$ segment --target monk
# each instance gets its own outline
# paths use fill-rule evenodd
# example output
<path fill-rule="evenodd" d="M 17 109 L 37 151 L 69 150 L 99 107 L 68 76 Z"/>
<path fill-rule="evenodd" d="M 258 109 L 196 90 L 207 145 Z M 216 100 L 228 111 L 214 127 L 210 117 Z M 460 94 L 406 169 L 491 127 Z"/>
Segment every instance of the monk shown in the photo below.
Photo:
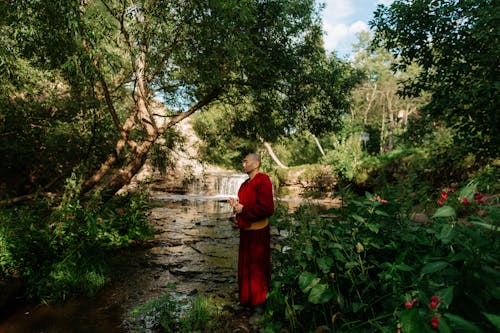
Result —
<path fill-rule="evenodd" d="M 238 192 L 238 199 L 230 199 L 229 202 L 235 211 L 237 224 L 240 229 L 240 238 L 238 264 L 238 276 L 239 298 L 240 304 L 255 308 L 265 303 L 269 287 L 271 266 L 270 251 L 270 233 L 269 218 L 274 212 L 274 205 L 272 184 L 268 175 L 259 172 L 262 158 L 257 154 L 248 154 L 243 161 L 243 168 L 249 177 L 241 186 Z"/>

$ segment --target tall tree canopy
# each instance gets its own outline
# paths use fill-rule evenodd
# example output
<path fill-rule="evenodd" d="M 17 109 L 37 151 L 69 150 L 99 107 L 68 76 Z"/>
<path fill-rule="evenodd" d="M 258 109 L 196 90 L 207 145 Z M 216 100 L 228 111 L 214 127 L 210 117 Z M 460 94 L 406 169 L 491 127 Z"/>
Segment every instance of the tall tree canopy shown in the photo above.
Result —
<path fill-rule="evenodd" d="M 478 152 L 477 156 L 493 156 L 498 154 L 500 125 L 498 109 L 499 101 L 499 63 L 500 47 L 499 42 L 500 8 L 495 0 L 448 0 L 444 1 L 428 0 L 396 0 L 389 6 L 379 6 L 371 23 L 375 31 L 376 42 L 391 50 L 397 59 L 397 69 L 404 70 L 414 61 L 423 69 L 420 74 L 406 82 L 405 94 L 415 96 L 424 91 L 432 93 L 432 100 L 423 111 L 426 116 L 423 120 L 427 123 L 440 119 L 455 129 L 455 138 L 465 150 Z"/>
<path fill-rule="evenodd" d="M 131 179 L 143 164 L 154 143 L 174 125 L 217 99 L 230 98 L 234 101 L 240 96 L 250 96 L 256 103 L 254 118 L 273 119 L 274 126 L 289 127 L 294 118 L 281 115 L 296 106 L 290 86 L 298 87 L 298 82 L 293 80 L 301 75 L 318 55 L 323 54 L 318 8 L 313 0 L 237 0 L 173 1 L 139 0 L 62 1 L 23 0 L 3 2 L 1 6 L 5 16 L 0 20 L 2 33 L 0 44 L 13 47 L 2 51 L 0 65 L 4 67 L 13 59 L 24 59 L 32 71 L 41 70 L 57 73 L 54 84 L 61 82 L 69 88 L 64 90 L 64 98 L 79 105 L 74 108 L 65 108 L 69 117 L 78 115 L 83 121 L 94 118 L 94 130 L 99 132 L 100 119 L 114 125 L 114 132 L 100 138 L 108 144 L 102 146 L 110 153 L 83 185 L 87 190 L 104 184 L 111 195 Z M 9 109 L 25 97 L 18 87 L 16 103 L 11 95 L 6 98 Z M 2 74 L 2 88 L 14 78 L 15 74 Z M 168 109 L 159 111 L 155 100 L 160 96 Z M 280 109 L 270 107 L 269 103 L 280 100 Z M 14 115 L 3 109 L 2 120 Z M 46 116 L 45 110 L 37 110 Z"/>

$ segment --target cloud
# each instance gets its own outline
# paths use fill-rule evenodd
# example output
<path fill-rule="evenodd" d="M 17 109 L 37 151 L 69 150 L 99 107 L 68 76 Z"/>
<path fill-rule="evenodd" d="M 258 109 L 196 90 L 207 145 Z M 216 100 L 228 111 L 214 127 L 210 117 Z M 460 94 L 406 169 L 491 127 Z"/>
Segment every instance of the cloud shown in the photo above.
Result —
<path fill-rule="evenodd" d="M 334 22 L 338 22 L 345 18 L 355 14 L 355 8 L 350 0 L 326 0 L 324 2 L 326 6 L 324 13 L 323 12 L 325 21 Z"/>
<path fill-rule="evenodd" d="M 393 4 L 391 3 L 395 1 L 393 0 L 377 0 L 376 2 L 377 6 L 378 4 L 387 5 L 387 6 L 391 4 Z"/>
<path fill-rule="evenodd" d="M 325 40 L 325 48 L 328 50 L 334 50 L 341 54 L 345 53 L 351 48 L 351 44 L 356 40 L 356 34 L 362 31 L 370 30 L 368 26 L 365 22 L 361 21 L 357 21 L 349 25 L 342 23 L 332 25 L 328 23 L 324 23 L 324 29 L 326 33 Z"/>
<path fill-rule="evenodd" d="M 379 4 L 388 5 L 392 4 L 395 0 L 322 0 L 325 4 L 325 8 L 322 13 L 324 35 L 325 48 L 329 51 L 336 51 L 340 55 L 344 55 L 351 52 L 352 47 L 352 43 L 356 41 L 356 34 L 365 30 L 370 30 L 367 23 L 372 18 L 373 12 Z"/>

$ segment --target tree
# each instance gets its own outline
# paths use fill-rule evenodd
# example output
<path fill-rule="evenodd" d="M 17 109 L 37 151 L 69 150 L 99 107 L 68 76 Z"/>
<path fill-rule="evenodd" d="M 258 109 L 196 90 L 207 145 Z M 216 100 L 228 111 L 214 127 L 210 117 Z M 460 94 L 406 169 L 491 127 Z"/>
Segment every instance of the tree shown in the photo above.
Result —
<path fill-rule="evenodd" d="M 274 96 L 286 96 L 288 83 L 301 69 L 300 64 L 323 50 L 317 42 L 321 33 L 317 9 L 313 0 L 257 1 L 253 0 L 193 1 L 176 0 L 167 2 L 151 0 L 133 2 L 122 0 L 80 1 L 54 1 L 24 0 L 3 4 L 8 15 L 8 23 L 15 32 L 12 39 L 19 43 L 19 53 L 38 67 L 62 72 L 73 93 L 85 99 L 103 101 L 114 127 L 114 147 L 97 170 L 90 174 L 84 185 L 85 189 L 101 188 L 111 195 L 128 182 L 141 167 L 158 138 L 180 121 L 219 99 L 237 100 L 239 96 L 251 96 L 260 106 L 254 109 L 256 118 L 286 125 L 287 121 L 279 109 L 268 107 Z M 156 105 L 155 100 L 159 95 L 167 106 L 166 111 Z"/>
<path fill-rule="evenodd" d="M 406 81 L 403 93 L 408 96 L 416 96 L 425 91 L 433 94 L 430 103 L 422 110 L 424 122 L 443 121 L 455 130 L 455 142 L 461 145 L 464 153 L 473 152 L 479 157 L 489 157 L 498 155 L 499 137 L 499 70 L 498 61 L 500 52 L 498 22 L 500 15 L 500 9 L 493 0 L 449 0 L 445 1 L 423 0 L 416 1 L 398 0 L 387 6 L 380 5 L 376 11 L 374 18 L 370 23 L 375 30 L 375 42 L 391 51 L 397 59 L 396 70 L 405 70 L 415 61 L 422 69 L 419 75 Z"/>
<path fill-rule="evenodd" d="M 353 90 L 353 104 L 350 115 L 352 124 L 357 131 L 363 131 L 370 133 L 369 147 L 373 153 L 377 151 L 391 150 L 395 144 L 397 136 L 401 134 L 407 129 L 409 121 L 414 120 L 418 117 L 418 110 L 427 102 L 428 96 L 422 96 L 417 98 L 403 97 L 397 94 L 401 87 L 400 81 L 418 75 L 420 69 L 416 66 L 408 66 L 405 72 L 394 72 L 391 68 L 395 60 L 390 52 L 381 48 L 373 48 L 371 44 L 372 38 L 370 32 L 363 32 L 358 35 L 358 41 L 353 45 L 354 53 L 353 66 L 365 74 L 365 79 Z"/>

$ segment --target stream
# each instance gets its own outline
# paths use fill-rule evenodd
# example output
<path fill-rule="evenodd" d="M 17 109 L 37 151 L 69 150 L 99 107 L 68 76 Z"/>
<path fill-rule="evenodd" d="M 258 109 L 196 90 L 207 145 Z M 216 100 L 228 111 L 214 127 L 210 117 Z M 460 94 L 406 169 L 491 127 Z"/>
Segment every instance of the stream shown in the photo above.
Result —
<path fill-rule="evenodd" d="M 239 238 L 239 231 L 233 227 L 231 221 L 232 209 L 226 201 L 230 197 L 234 197 L 241 183 L 248 177 L 244 174 L 220 173 L 206 176 L 203 183 L 194 183 L 189 185 L 185 193 L 167 193 L 160 187 L 151 189 L 151 198 L 154 204 L 148 219 L 155 230 L 154 238 L 146 243 L 119 250 L 113 257 L 113 281 L 96 295 L 88 298 L 79 297 L 55 304 L 27 304 L 22 306 L 0 324 L 0 333 L 88 333 L 92 332 L 113 333 L 130 332 L 131 328 L 127 320 L 128 314 L 133 308 L 172 290 L 171 286 L 175 286 L 174 292 L 184 295 L 194 295 L 199 294 L 217 298 L 228 304 L 237 304 L 237 253 Z"/>
<path fill-rule="evenodd" d="M 12 314 L 0 323 L 0 333 L 125 333 L 136 332 L 129 320 L 129 314 L 132 309 L 169 292 L 185 296 L 202 295 L 216 299 L 218 303 L 230 309 L 231 319 L 224 332 L 253 332 L 247 316 L 237 310 L 238 297 L 237 292 L 237 271 L 239 230 L 233 227 L 231 220 L 233 213 L 227 199 L 235 196 L 241 183 L 247 178 L 247 174 L 217 172 L 204 176 L 203 181 L 196 181 L 186 185 L 183 189 L 174 191 L 158 182 L 150 186 L 150 196 L 154 205 L 149 214 L 149 221 L 155 231 L 154 237 L 144 244 L 137 244 L 124 249 L 117 250 L 110 256 L 112 263 L 112 282 L 92 297 L 76 297 L 59 303 L 43 304 L 24 304 L 13 309 Z M 287 204 L 290 211 L 303 202 L 299 197 L 295 201 L 288 199 Z M 276 235 L 276 230 L 271 228 L 272 240 Z"/>

